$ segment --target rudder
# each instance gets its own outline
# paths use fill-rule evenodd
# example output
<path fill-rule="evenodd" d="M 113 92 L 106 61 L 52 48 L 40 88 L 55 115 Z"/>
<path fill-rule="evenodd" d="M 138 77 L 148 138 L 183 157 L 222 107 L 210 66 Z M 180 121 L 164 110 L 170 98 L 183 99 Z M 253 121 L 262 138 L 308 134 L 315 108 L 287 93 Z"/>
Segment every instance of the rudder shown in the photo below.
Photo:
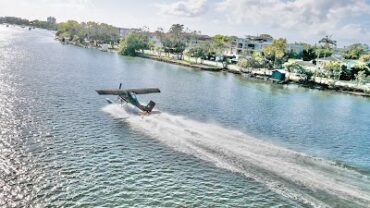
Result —
<path fill-rule="evenodd" d="M 147 107 L 147 112 L 151 112 L 154 107 L 156 103 L 152 101 L 151 101 L 147 104 L 146 109 Z"/>

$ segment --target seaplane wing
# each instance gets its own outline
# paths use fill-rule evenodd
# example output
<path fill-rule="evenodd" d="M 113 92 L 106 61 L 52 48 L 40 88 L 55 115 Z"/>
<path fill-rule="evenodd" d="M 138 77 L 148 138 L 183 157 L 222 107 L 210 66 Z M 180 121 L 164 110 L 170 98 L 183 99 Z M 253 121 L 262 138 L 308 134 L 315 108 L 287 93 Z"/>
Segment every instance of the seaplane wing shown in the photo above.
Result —
<path fill-rule="evenodd" d="M 110 89 L 96 90 L 96 92 L 100 95 L 126 95 L 131 92 L 131 93 L 140 94 L 141 94 L 160 93 L 160 89 L 156 88 L 142 88 L 138 89 Z"/>

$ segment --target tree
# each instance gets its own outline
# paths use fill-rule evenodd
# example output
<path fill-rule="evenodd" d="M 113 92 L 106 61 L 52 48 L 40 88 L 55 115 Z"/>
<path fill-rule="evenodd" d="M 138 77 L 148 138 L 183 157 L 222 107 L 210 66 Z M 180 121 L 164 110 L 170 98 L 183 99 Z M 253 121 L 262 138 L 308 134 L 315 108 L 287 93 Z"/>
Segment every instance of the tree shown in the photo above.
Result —
<path fill-rule="evenodd" d="M 51 23 L 46 21 L 36 20 L 34 20 L 30 22 L 29 25 L 31 25 L 35 27 L 40 28 L 51 30 L 55 30 L 57 29 L 57 25 L 55 23 Z"/>
<path fill-rule="evenodd" d="M 91 21 L 86 23 L 81 23 L 82 26 L 83 24 L 84 29 L 83 34 L 84 32 L 84 36 L 91 40 L 95 40 L 100 43 L 113 43 L 118 42 L 119 38 L 119 32 L 118 28 L 115 27 L 104 23 L 98 24 L 100 23 L 92 22 Z"/>
<path fill-rule="evenodd" d="M 362 55 L 359 59 L 360 61 L 365 62 L 370 62 L 370 54 L 366 54 Z"/>
<path fill-rule="evenodd" d="M 223 55 L 224 52 L 227 47 L 229 47 L 230 41 L 231 40 L 230 37 L 223 35 L 222 35 L 219 34 L 212 37 L 212 48 L 217 55 Z"/>
<path fill-rule="evenodd" d="M 347 59 L 359 59 L 362 55 L 366 54 L 369 49 L 369 46 L 366 44 L 356 43 L 351 45 L 347 48 L 345 50 L 343 54 L 344 58 Z"/>
<path fill-rule="evenodd" d="M 340 62 L 336 61 L 328 61 L 330 62 L 326 62 L 323 67 L 326 72 L 325 74 L 330 78 L 339 79 L 342 72 L 342 64 Z"/>
<path fill-rule="evenodd" d="M 295 61 L 290 61 L 285 63 L 284 62 L 283 67 L 289 72 L 291 72 L 299 74 L 304 75 L 305 79 L 305 81 L 307 81 L 311 80 L 311 79 L 314 74 L 314 73 L 309 70 L 307 70 Z"/>
<path fill-rule="evenodd" d="M 58 24 L 57 27 L 57 31 L 58 29 L 57 35 L 60 34 L 65 34 L 65 36 L 69 36 L 70 40 L 71 40 L 76 36 L 81 36 L 82 32 L 82 28 L 80 24 L 76 21 L 72 20 L 68 20 L 67 22 L 63 22 Z"/>
<path fill-rule="evenodd" d="M 9 17 L 1 17 L 0 19 L 0 23 L 16 24 L 17 25 L 27 25 L 29 24 L 29 20 L 16 17 L 11 17 L 7 16 Z"/>
<path fill-rule="evenodd" d="M 357 83 L 360 84 L 364 83 L 364 80 L 365 82 L 367 76 L 365 71 L 361 71 L 356 75 L 355 75 Z"/>
<path fill-rule="evenodd" d="M 243 68 L 261 68 L 265 66 L 266 66 L 266 62 L 262 55 L 258 52 L 254 52 L 251 56 L 239 58 L 241 59 L 238 62 L 238 66 L 242 67 Z"/>
<path fill-rule="evenodd" d="M 199 31 L 191 31 L 190 29 L 186 28 L 186 30 L 184 30 L 182 39 L 184 40 L 187 46 L 190 46 L 198 43 L 199 41 L 200 36 L 201 32 Z"/>
<path fill-rule="evenodd" d="M 165 37 L 165 33 L 163 28 L 160 27 L 158 28 L 157 29 L 154 33 L 157 38 L 158 36 L 158 38 L 161 43 L 163 42 Z"/>
<path fill-rule="evenodd" d="M 160 27 L 154 32 L 154 33 L 157 38 L 158 36 L 158 38 L 162 45 L 163 47 L 163 44 L 165 36 L 164 29 Z M 155 52 L 156 50 L 158 54 L 160 58 L 162 54 L 162 47 L 155 47 Z"/>
<path fill-rule="evenodd" d="M 188 49 L 186 53 L 188 56 L 195 57 L 196 59 L 196 63 L 199 58 L 204 58 L 208 55 L 210 51 L 210 47 L 209 43 L 205 42 L 201 43 L 199 43 L 195 45 Z"/>
<path fill-rule="evenodd" d="M 164 37 L 165 33 L 164 34 L 164 29 L 160 27 L 158 28 L 156 28 L 158 29 L 154 32 L 157 37 L 160 37 L 158 38 L 162 41 Z"/>
<path fill-rule="evenodd" d="M 119 39 L 119 32 L 118 28 L 115 27 L 104 23 L 101 23 L 99 26 L 100 34 L 100 38 L 99 38 L 102 43 L 110 43 L 117 42 Z"/>
<path fill-rule="evenodd" d="M 184 25 L 178 24 L 173 24 L 169 30 L 167 34 L 164 35 L 162 42 L 163 47 L 165 52 L 170 53 L 177 53 L 182 55 L 182 54 L 186 47 L 186 41 L 184 31 Z"/>
<path fill-rule="evenodd" d="M 355 78 L 352 70 L 347 68 L 346 66 L 345 69 L 344 67 L 340 76 L 340 80 L 344 80 L 348 81 L 351 80 Z"/>
<path fill-rule="evenodd" d="M 287 55 L 288 59 L 292 58 L 293 59 L 302 59 L 303 55 L 303 51 L 301 52 L 296 52 L 296 51 L 292 49 L 286 52 L 286 57 Z"/>
<path fill-rule="evenodd" d="M 179 39 L 183 37 L 184 27 L 184 25 L 180 24 L 174 24 L 170 27 L 169 32 L 174 38 L 178 38 Z"/>
<path fill-rule="evenodd" d="M 89 22 L 85 23 L 85 22 L 80 23 L 73 20 L 68 20 L 70 21 L 59 23 L 57 26 L 57 31 L 56 35 L 60 37 L 68 37 L 72 40 L 80 41 L 86 38 L 91 42 L 94 42 L 96 46 L 102 43 L 108 43 L 113 44 L 119 42 L 119 31 L 116 27 L 103 23 Z"/>
<path fill-rule="evenodd" d="M 281 38 L 273 40 L 272 45 L 268 45 L 264 47 L 263 48 L 263 53 L 265 57 L 269 60 L 273 62 L 274 66 L 275 66 L 279 67 L 284 61 L 284 59 L 286 55 L 287 42 L 286 39 L 282 38 Z"/>
<path fill-rule="evenodd" d="M 179 40 L 167 38 L 167 36 L 162 42 L 163 47 L 165 52 L 168 53 L 181 53 L 185 50 L 186 46 L 185 42 Z"/>
<path fill-rule="evenodd" d="M 320 44 L 325 48 L 331 48 L 331 49 L 335 47 L 336 47 L 337 43 L 337 42 L 327 35 L 324 37 L 320 40 L 319 39 L 319 44 Z"/>
<path fill-rule="evenodd" d="M 357 74 L 361 71 L 364 71 L 366 75 L 370 75 L 370 70 L 369 66 L 367 66 L 365 62 L 357 62 L 351 69 L 353 79 L 354 78 L 355 78 Z"/>
<path fill-rule="evenodd" d="M 290 61 L 283 64 L 284 69 L 285 69 L 289 72 L 297 73 L 302 74 L 304 74 L 305 71 L 304 68 L 295 61 Z"/>
<path fill-rule="evenodd" d="M 315 48 L 312 46 L 308 44 L 305 44 L 304 49 L 302 53 L 302 60 L 305 61 L 309 61 L 313 60 L 317 58 L 317 56 L 315 52 Z"/>
<path fill-rule="evenodd" d="M 264 67 L 265 63 L 266 65 L 266 60 L 263 56 L 261 52 L 256 52 L 258 51 L 254 52 L 253 51 L 252 57 L 259 65 L 260 67 Z"/>
<path fill-rule="evenodd" d="M 240 58 L 237 64 L 239 67 L 243 68 L 247 68 L 251 67 L 250 64 L 249 60 L 246 58 Z"/>
<path fill-rule="evenodd" d="M 329 57 L 333 54 L 333 49 L 329 48 L 326 48 L 322 46 L 317 46 L 319 47 L 315 47 L 315 53 L 318 58 L 322 58 Z"/>
<path fill-rule="evenodd" d="M 320 58 L 325 57 L 323 58 L 331 56 L 333 53 L 333 51 L 337 44 L 337 42 L 327 35 L 320 40 L 319 41 L 319 46 L 315 46 L 315 51 L 317 56 Z"/>
<path fill-rule="evenodd" d="M 243 68 L 260 68 L 261 65 L 258 62 L 258 61 L 251 57 L 247 57 L 249 58 L 240 58 L 240 59 L 237 64 L 239 66 Z"/>
<path fill-rule="evenodd" d="M 147 36 L 140 32 L 130 32 L 125 38 L 121 40 L 120 44 L 120 48 L 119 50 L 121 55 L 135 56 L 137 55 L 137 51 L 140 50 L 148 49 L 149 48 L 149 44 Z"/>
<path fill-rule="evenodd" d="M 231 42 L 232 38 L 228 36 L 218 34 L 212 37 L 211 46 L 211 52 L 215 54 L 223 64 L 224 69 L 225 68 L 227 64 L 227 60 L 225 59 L 224 54 L 227 49 L 231 47 Z"/>

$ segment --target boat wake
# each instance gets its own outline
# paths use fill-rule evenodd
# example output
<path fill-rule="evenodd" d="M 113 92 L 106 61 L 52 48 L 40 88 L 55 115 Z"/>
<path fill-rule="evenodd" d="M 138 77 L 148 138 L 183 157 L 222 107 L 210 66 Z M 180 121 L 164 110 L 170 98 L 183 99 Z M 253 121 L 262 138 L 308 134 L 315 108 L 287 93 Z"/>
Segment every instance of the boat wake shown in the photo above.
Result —
<path fill-rule="evenodd" d="M 370 207 L 370 181 L 369 176 L 336 164 L 335 162 L 312 157 L 251 137 L 239 131 L 225 128 L 219 125 L 200 122 L 163 112 L 158 114 L 143 117 L 132 113 L 131 110 L 124 109 L 119 105 L 113 104 L 104 107 L 103 111 L 109 113 L 114 117 L 123 119 L 135 130 L 140 131 L 181 152 L 192 155 L 212 163 L 221 168 L 240 173 L 265 185 L 271 190 L 287 197 L 315 207 Z"/>

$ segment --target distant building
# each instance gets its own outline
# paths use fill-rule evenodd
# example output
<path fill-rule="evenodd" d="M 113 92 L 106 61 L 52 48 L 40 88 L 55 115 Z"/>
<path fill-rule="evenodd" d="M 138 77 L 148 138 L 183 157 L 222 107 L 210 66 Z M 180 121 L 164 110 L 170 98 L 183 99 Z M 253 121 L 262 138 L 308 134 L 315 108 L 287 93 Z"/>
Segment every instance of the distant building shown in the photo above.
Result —
<path fill-rule="evenodd" d="M 345 60 L 346 59 L 341 58 L 343 57 L 330 56 L 329 57 L 319 58 L 316 59 L 317 65 L 319 66 L 323 66 L 327 63 L 331 61 L 334 61 L 339 62 L 343 64 Z"/>
<path fill-rule="evenodd" d="M 56 18 L 51 16 L 49 17 L 47 17 L 47 22 L 53 24 L 57 23 L 56 22 Z"/>
<path fill-rule="evenodd" d="M 348 69 L 351 69 L 358 64 L 359 64 L 359 60 L 345 60 L 345 63 Z"/>
<path fill-rule="evenodd" d="M 202 42 L 211 40 L 211 37 L 207 35 L 197 34 L 199 35 L 197 35 L 190 39 L 188 43 L 186 44 L 189 46 L 191 46 Z"/>
<path fill-rule="evenodd" d="M 313 61 L 304 61 L 299 59 L 295 59 L 294 62 L 295 62 L 301 66 L 305 71 L 315 72 L 316 71 L 318 66 L 316 64 L 315 65 Z"/>
<path fill-rule="evenodd" d="M 136 32 L 141 30 L 137 28 L 118 28 L 119 30 L 119 35 L 121 38 L 126 36 L 127 34 L 131 32 Z"/>
<path fill-rule="evenodd" d="M 189 47 L 190 47 L 202 42 L 211 40 L 211 37 L 207 35 L 197 35 L 187 40 L 186 41 L 186 46 Z M 161 41 L 161 38 L 155 33 L 150 33 L 149 37 L 148 37 L 151 42 L 153 43 L 154 47 L 162 47 L 163 45 Z"/>
<path fill-rule="evenodd" d="M 154 47 L 156 47 L 161 48 L 163 45 L 160 39 L 155 33 L 151 33 L 148 38 L 150 42 L 152 42 Z"/>
<path fill-rule="evenodd" d="M 291 43 L 287 44 L 287 50 L 290 52 L 294 52 L 296 54 L 302 54 L 304 50 L 304 44 L 300 43 Z"/>
<path fill-rule="evenodd" d="M 226 51 L 226 55 L 239 57 L 237 56 L 244 54 L 250 54 L 256 51 L 262 51 L 263 47 L 266 45 L 271 45 L 273 40 L 273 38 L 272 37 L 264 36 L 246 36 L 246 38 L 236 38 L 232 40 L 230 50 Z"/>

